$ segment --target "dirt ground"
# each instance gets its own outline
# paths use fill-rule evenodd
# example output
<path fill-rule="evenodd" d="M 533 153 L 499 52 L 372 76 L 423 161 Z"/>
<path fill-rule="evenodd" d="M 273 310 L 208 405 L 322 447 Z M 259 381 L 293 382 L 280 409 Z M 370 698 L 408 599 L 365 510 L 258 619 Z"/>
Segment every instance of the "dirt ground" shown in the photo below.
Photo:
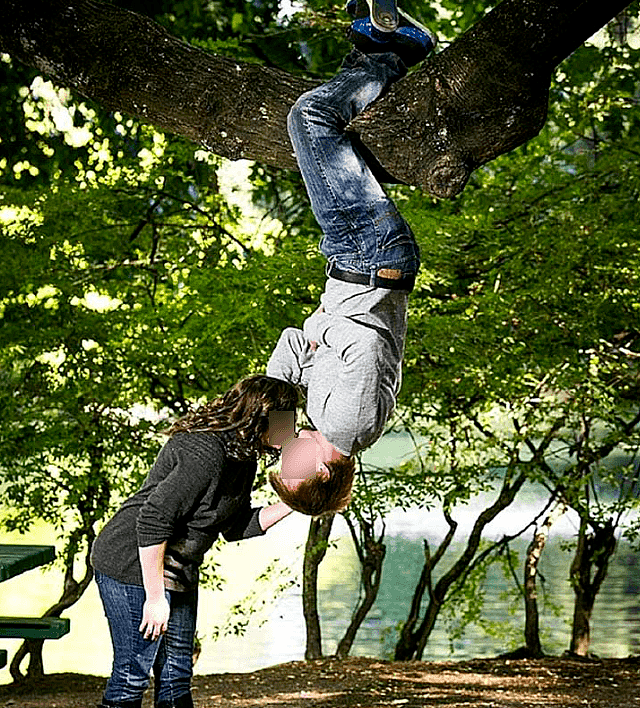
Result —
<path fill-rule="evenodd" d="M 640 708 L 640 656 L 623 660 L 580 661 L 564 658 L 549 658 L 534 660 L 515 660 L 499 659 L 429 663 L 425 662 L 397 663 L 373 659 L 353 658 L 342 661 L 331 659 L 307 662 L 292 662 L 250 673 L 195 676 L 193 684 L 195 708 L 210 708 L 221 706 L 228 708 L 378 708 L 396 706 L 411 708 L 429 708 L 437 706 L 458 708 Z M 93 708 L 100 697 L 105 678 L 74 674 L 50 675 L 32 684 L 0 686 L 0 707 L 41 708 Z M 144 706 L 152 706 L 150 696 L 146 696 Z"/>

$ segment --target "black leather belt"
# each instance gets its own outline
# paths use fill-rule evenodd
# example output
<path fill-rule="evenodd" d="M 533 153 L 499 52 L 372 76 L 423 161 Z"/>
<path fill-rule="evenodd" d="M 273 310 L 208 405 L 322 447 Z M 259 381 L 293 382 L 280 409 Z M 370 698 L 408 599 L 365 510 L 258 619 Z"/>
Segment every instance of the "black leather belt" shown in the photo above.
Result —
<path fill-rule="evenodd" d="M 392 278 L 386 277 L 376 274 L 372 277 L 364 274 L 347 271 L 339 268 L 335 265 L 331 265 L 327 271 L 327 276 L 346 282 L 353 283 L 394 290 L 402 290 L 410 292 L 413 288 L 415 283 L 415 275 L 401 275 L 397 278 Z"/>

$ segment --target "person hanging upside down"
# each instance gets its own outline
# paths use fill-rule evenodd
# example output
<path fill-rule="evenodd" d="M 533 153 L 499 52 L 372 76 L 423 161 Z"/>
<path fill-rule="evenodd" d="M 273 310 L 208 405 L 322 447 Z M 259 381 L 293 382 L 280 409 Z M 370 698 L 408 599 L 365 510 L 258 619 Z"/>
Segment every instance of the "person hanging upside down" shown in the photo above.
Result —
<path fill-rule="evenodd" d="M 303 430 L 283 447 L 282 471 L 271 475 L 271 482 L 282 499 L 294 509 L 317 516 L 319 509 L 299 500 L 301 475 L 307 501 L 314 496 L 308 490 L 330 484 L 334 474 L 353 474 L 354 454 L 372 445 L 379 438 L 395 406 L 400 386 L 407 321 L 407 303 L 420 263 L 418 246 L 408 225 L 382 187 L 354 137 L 345 130 L 350 121 L 406 74 L 408 68 L 425 59 L 435 46 L 435 35 L 400 11 L 396 30 L 385 33 L 372 24 L 364 0 L 352 0 L 346 9 L 355 17 L 348 33 L 354 46 L 336 77 L 300 96 L 288 115 L 289 134 L 315 217 L 324 233 L 319 246 L 327 261 L 327 279 L 320 306 L 304 323 L 302 329 L 291 327 L 284 329 L 267 365 L 268 375 L 306 388 L 306 413 L 314 428 Z"/>

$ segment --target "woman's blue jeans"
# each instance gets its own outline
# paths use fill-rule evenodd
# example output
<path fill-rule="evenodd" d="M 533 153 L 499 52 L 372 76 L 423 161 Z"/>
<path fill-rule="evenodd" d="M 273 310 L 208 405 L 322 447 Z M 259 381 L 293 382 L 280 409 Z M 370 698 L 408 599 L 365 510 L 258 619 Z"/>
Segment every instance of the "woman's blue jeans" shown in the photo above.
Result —
<path fill-rule="evenodd" d="M 366 55 L 354 49 L 346 59 L 339 73 L 326 83 L 303 94 L 291 109 L 288 120 L 289 133 L 315 216 L 323 232 L 320 248 L 331 266 L 371 277 L 380 269 L 397 269 L 408 275 L 415 275 L 419 267 L 419 251 L 411 230 L 383 189 L 345 129 L 349 122 L 385 91 L 388 86 L 406 73 L 406 69 L 398 57 L 392 53 Z"/>
<path fill-rule="evenodd" d="M 145 598 L 145 592 L 142 586 L 125 584 L 96 571 L 95 576 L 109 625 L 114 653 L 112 673 L 103 696 L 103 706 L 119 706 L 138 703 L 150 682 L 150 674 L 154 672 L 155 703 L 167 706 L 185 704 L 185 698 L 189 696 L 193 669 L 193 649 L 196 625 L 197 603 L 197 591 L 181 593 L 166 590 L 171 609 L 167 632 L 156 641 L 145 639 L 139 630 Z"/>

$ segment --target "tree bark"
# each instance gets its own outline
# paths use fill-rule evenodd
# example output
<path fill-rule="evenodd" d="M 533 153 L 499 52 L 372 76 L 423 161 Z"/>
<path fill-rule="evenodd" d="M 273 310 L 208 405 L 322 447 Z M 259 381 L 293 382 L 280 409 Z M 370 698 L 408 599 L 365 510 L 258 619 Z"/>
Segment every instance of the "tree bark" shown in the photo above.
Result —
<path fill-rule="evenodd" d="M 333 523 L 334 515 L 311 519 L 305 551 L 303 567 L 303 611 L 306 628 L 306 642 L 305 659 L 309 660 L 323 658 L 322 647 L 321 630 L 318 609 L 317 583 L 319 566 L 326 554 L 330 534 Z"/>
<path fill-rule="evenodd" d="M 525 637 L 525 650 L 524 655 L 535 658 L 543 656 L 539 633 L 539 614 L 537 600 L 537 591 L 538 565 L 546 544 L 551 526 L 555 523 L 556 519 L 566 511 L 566 504 L 559 501 L 549 513 L 541 527 L 535 531 L 533 538 L 527 549 L 524 571 Z"/>
<path fill-rule="evenodd" d="M 588 533 L 588 521 L 582 517 L 575 554 L 571 569 L 571 580 L 575 595 L 571 642 L 569 653 L 587 657 L 590 644 L 590 622 L 597 595 L 606 576 L 610 559 L 615 551 L 616 543 L 614 525 L 607 523 L 596 527 L 592 534 Z"/>
<path fill-rule="evenodd" d="M 173 37 L 148 18 L 93 0 L 5 0 L 0 7 L 0 49 L 111 110 L 119 110 L 186 137 L 227 158 L 249 158 L 284 168 L 296 168 L 286 130 L 286 114 L 297 97 L 315 83 L 278 70 L 239 62 L 197 49 Z M 551 70 L 598 29 L 630 3 L 626 0 L 505 0 L 463 36 L 392 88 L 388 95 L 355 120 L 352 127 L 385 170 L 398 181 L 413 184 L 436 196 L 450 197 L 462 191 L 473 169 L 520 145 L 538 133 L 545 121 Z"/>

